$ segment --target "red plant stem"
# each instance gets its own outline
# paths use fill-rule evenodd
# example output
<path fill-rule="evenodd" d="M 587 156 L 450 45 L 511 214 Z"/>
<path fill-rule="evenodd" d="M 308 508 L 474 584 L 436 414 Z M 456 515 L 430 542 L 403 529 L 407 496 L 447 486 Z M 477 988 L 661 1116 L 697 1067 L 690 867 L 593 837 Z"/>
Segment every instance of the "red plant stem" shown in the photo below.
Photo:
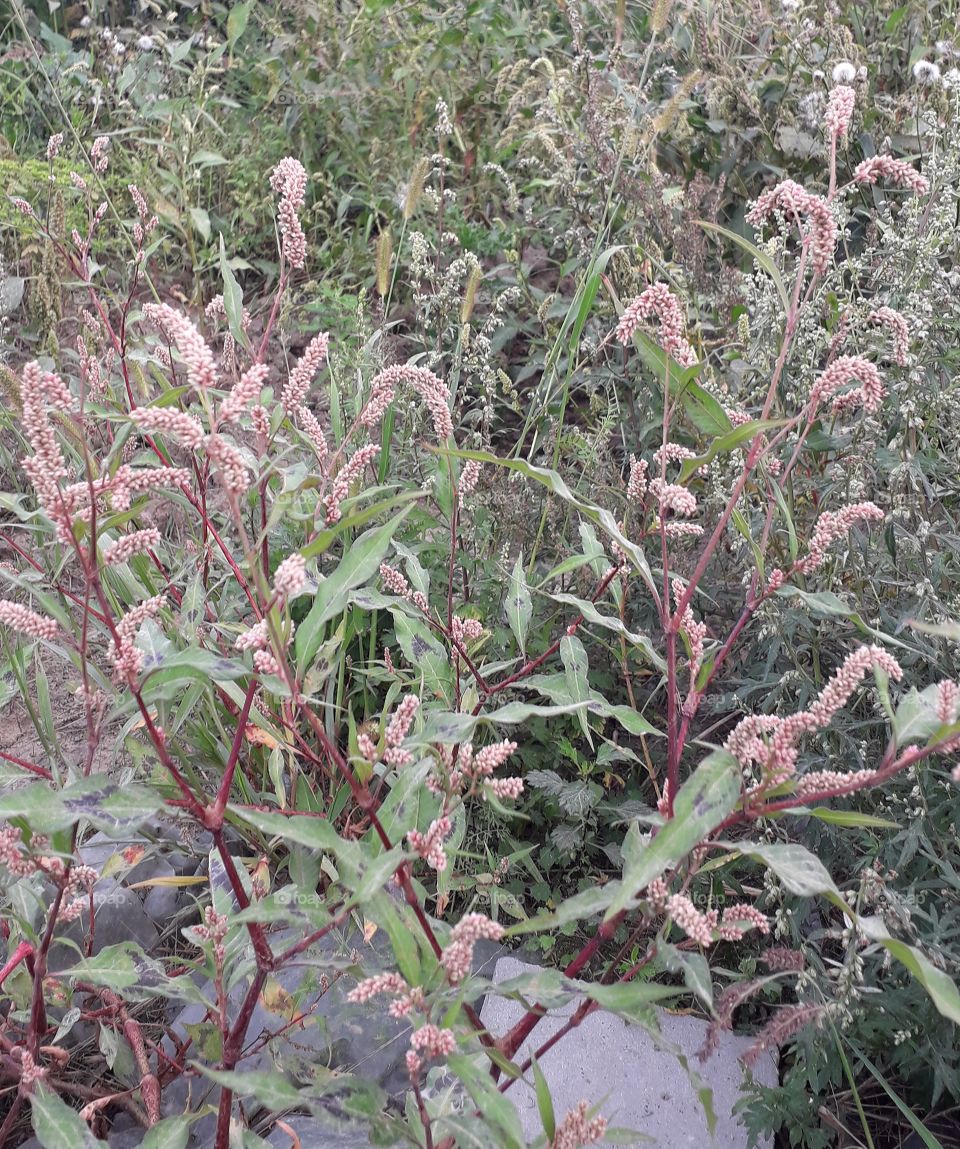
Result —
<path fill-rule="evenodd" d="M 564 976 L 573 978 L 585 967 L 602 945 L 613 937 L 624 915 L 622 911 L 608 921 L 601 923 L 593 937 L 581 950 L 564 970 Z M 496 1043 L 504 1055 L 511 1059 L 548 1010 L 545 1006 L 537 1004 L 506 1034 Z M 495 1080 L 499 1075 L 499 1069 L 495 1066 L 491 1073 Z"/>
<path fill-rule="evenodd" d="M 38 765 L 19 758 L 2 751 L 0 751 L 0 759 L 11 763 L 52 782 L 52 775 L 50 771 Z"/>
<path fill-rule="evenodd" d="M 489 686 L 484 696 L 474 709 L 474 714 L 478 714 L 489 697 L 507 688 L 516 682 L 526 677 L 551 657 L 559 650 L 562 639 L 558 639 L 543 654 L 528 662 L 516 672 L 497 683 Z M 618 573 L 619 568 L 614 567 L 602 578 L 590 600 L 593 603 L 597 602 Z M 573 635 L 585 618 L 581 612 L 565 630 L 565 635 Z"/>
<path fill-rule="evenodd" d="M 23 961 L 34 953 L 34 947 L 29 942 L 21 941 L 18 945 L 9 959 L 0 970 L 0 987 L 2 987 L 6 979 L 13 970 Z"/>
<path fill-rule="evenodd" d="M 247 722 L 253 699 L 259 684 L 257 678 L 253 676 L 248 686 L 241 712 L 238 718 L 234 739 L 214 804 L 207 811 L 207 817 L 210 824 L 207 828 L 219 830 L 223 824 L 223 819 L 245 735 Z"/>

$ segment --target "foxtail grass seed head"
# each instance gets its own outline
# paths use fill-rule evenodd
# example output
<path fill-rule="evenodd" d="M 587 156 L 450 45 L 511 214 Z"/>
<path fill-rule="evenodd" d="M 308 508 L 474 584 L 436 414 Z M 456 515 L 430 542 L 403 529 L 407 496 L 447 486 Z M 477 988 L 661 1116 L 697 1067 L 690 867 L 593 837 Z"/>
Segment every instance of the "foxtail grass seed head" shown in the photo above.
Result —
<path fill-rule="evenodd" d="M 376 248 L 376 263 L 375 268 L 376 288 L 381 299 L 385 299 L 389 291 L 390 285 L 393 250 L 392 235 L 389 229 L 385 229 L 378 237 Z"/>

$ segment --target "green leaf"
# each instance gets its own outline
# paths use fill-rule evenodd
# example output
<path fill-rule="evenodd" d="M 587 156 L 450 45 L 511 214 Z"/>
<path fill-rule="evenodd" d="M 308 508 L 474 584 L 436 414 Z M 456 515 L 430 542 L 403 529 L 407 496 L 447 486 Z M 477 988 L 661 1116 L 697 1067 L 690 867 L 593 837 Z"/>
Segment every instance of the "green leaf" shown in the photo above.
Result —
<path fill-rule="evenodd" d="M 323 628 L 329 620 L 342 612 L 348 604 L 350 592 L 368 581 L 377 571 L 389 548 L 393 534 L 409 512 L 408 506 L 385 524 L 366 532 L 350 545 L 336 569 L 320 583 L 312 608 L 297 630 L 295 641 L 295 649 L 298 666 L 302 671 L 306 669 L 320 646 Z"/>
<path fill-rule="evenodd" d="M 82 959 L 73 966 L 63 972 L 58 976 L 73 978 L 116 989 L 123 989 L 139 984 L 140 975 L 135 966 L 131 953 L 132 943 L 124 942 L 106 947 L 94 956 Z"/>
<path fill-rule="evenodd" d="M 685 857 L 719 825 L 736 806 L 741 790 L 741 770 L 737 759 L 727 751 L 717 750 L 709 755 L 679 789 L 674 802 L 674 816 L 655 831 L 655 836 L 636 853 L 625 857 L 621 888 L 611 902 L 606 915 L 607 921 L 621 911 L 636 905 L 649 883 Z"/>
<path fill-rule="evenodd" d="M 536 1098 L 540 1117 L 548 1142 L 553 1142 L 555 1135 L 556 1127 L 554 1109 L 549 1088 L 535 1055 L 532 1059 L 532 1069 L 534 1077 Z"/>
<path fill-rule="evenodd" d="M 204 241 L 209 242 L 211 235 L 211 227 L 209 215 L 206 210 L 199 207 L 190 207 L 189 214 L 194 227 Z"/>
<path fill-rule="evenodd" d="M 676 483 L 683 484 L 698 470 L 709 463 L 719 454 L 729 453 L 754 438 L 763 431 L 783 425 L 783 421 L 768 420 L 764 421 L 752 421 L 735 427 L 727 433 L 719 435 L 712 440 L 706 452 L 691 459 L 686 459 L 682 463 Z"/>
<path fill-rule="evenodd" d="M 243 293 L 229 265 L 226 255 L 223 236 L 221 232 L 219 238 L 219 258 L 221 275 L 223 280 L 223 296 L 224 306 L 231 334 L 238 346 L 248 348 L 248 340 L 242 326 L 243 306 Z"/>
<path fill-rule="evenodd" d="M 655 595 L 659 593 L 642 550 L 624 535 L 614 516 L 607 510 L 582 500 L 572 492 L 563 478 L 555 470 L 536 466 L 522 459 L 504 459 L 485 451 L 445 451 L 455 457 L 472 459 L 495 466 L 500 466 L 519 473 L 541 484 L 562 501 L 576 509 L 586 520 L 601 528 L 608 537 L 613 539 L 632 562 L 646 585 Z"/>
<path fill-rule="evenodd" d="M 774 844 L 728 843 L 732 848 L 767 865 L 777 876 L 789 892 L 799 896 L 828 895 L 835 903 L 847 908 L 832 878 L 821 861 L 804 846 L 797 844 Z"/>
<path fill-rule="evenodd" d="M 185 1116 L 174 1116 L 162 1120 L 145 1132 L 140 1149 L 186 1149 L 189 1137 L 190 1126 L 192 1118 Z"/>
<path fill-rule="evenodd" d="M 832 592 L 808 592 L 796 587 L 780 587 L 776 594 L 780 597 L 796 597 L 814 613 L 822 616 L 846 618 L 852 622 L 858 631 L 871 638 L 915 652 L 909 645 L 890 635 L 869 626 L 863 619 L 860 614 L 851 608 Z"/>
<path fill-rule="evenodd" d="M 682 973 L 686 987 L 699 998 L 708 1009 L 713 1010 L 713 986 L 709 964 L 705 956 L 699 953 L 685 951 L 666 943 L 658 943 L 657 956 L 662 959 L 667 970 L 674 973 Z"/>
<path fill-rule="evenodd" d="M 604 1008 L 628 1020 L 641 1022 L 653 1020 L 652 1006 L 656 1002 L 679 996 L 682 992 L 681 987 L 650 982 L 632 981 L 624 983 L 605 985 L 599 983 L 571 982 L 577 991 Z"/>
<path fill-rule="evenodd" d="M 867 937 L 883 946 L 917 979 L 927 992 L 939 1012 L 956 1024 L 960 1024 L 960 993 L 950 977 L 931 963 L 919 948 L 907 944 L 892 937 L 879 917 L 864 917 L 859 919 L 859 927 Z"/>
<path fill-rule="evenodd" d="M 914 687 L 904 696 L 896 710 L 893 728 L 897 746 L 903 747 L 913 742 L 925 742 L 943 725 L 936 713 L 938 686 L 934 684 L 920 692 Z"/>
<path fill-rule="evenodd" d="M 533 611 L 531 595 L 526 580 L 521 553 L 517 558 L 509 581 L 506 605 L 507 618 L 521 652 L 525 654 L 525 642 Z"/>
<path fill-rule="evenodd" d="M 413 618 L 400 609 L 392 610 L 396 637 L 406 660 L 422 677 L 426 693 L 445 698 L 449 697 L 452 680 L 450 661 L 445 648 L 437 638 L 419 618 Z"/>
<path fill-rule="evenodd" d="M 717 224 L 698 219 L 697 224 L 705 230 L 721 235 L 728 239 L 750 255 L 753 260 L 772 278 L 782 301 L 785 315 L 790 311 L 790 302 L 786 286 L 774 260 L 767 254 L 763 252 L 747 239 L 728 229 Z"/>
<path fill-rule="evenodd" d="M 251 11 L 256 0 L 244 0 L 244 2 L 234 5 L 228 14 L 226 27 L 228 43 L 231 49 L 243 34 L 246 29 Z"/>
<path fill-rule="evenodd" d="M 526 1143 L 517 1112 L 511 1100 L 499 1092 L 489 1075 L 485 1062 L 462 1054 L 456 1054 L 448 1057 L 448 1066 L 455 1076 L 465 1087 L 484 1118 L 499 1134 L 497 1142 L 499 1149 L 523 1149 Z"/>
<path fill-rule="evenodd" d="M 828 807 L 819 807 L 810 809 L 803 807 L 798 807 L 785 812 L 798 816 L 812 816 L 825 823 L 847 827 L 853 827 L 893 829 L 900 829 L 899 823 L 856 811 L 840 810 Z"/>
<path fill-rule="evenodd" d="M 585 706 L 590 699 L 591 693 L 588 681 L 588 656 L 582 643 L 576 636 L 564 635 L 560 643 L 559 651 L 564 668 L 566 685 L 570 701 L 579 706 Z M 586 715 L 581 709 L 578 713 L 578 719 L 584 735 L 592 749 L 593 743 Z"/>
<path fill-rule="evenodd" d="M 279 1071 L 230 1071 L 213 1069 L 198 1061 L 190 1061 L 191 1066 L 215 1082 L 233 1091 L 238 1097 L 254 1099 L 262 1105 L 273 1110 L 284 1110 L 302 1104 L 303 1098 L 300 1090 Z"/>
<path fill-rule="evenodd" d="M 643 651 L 652 665 L 665 672 L 667 664 L 654 647 L 649 637 L 641 633 L 631 631 L 616 617 L 601 614 L 592 602 L 568 593 L 555 593 L 548 596 L 554 601 L 575 607 L 587 622 L 622 635 L 631 645 Z"/>
<path fill-rule="evenodd" d="M 30 1095 L 33 1130 L 44 1149 L 102 1149 L 102 1143 L 94 1137 L 80 1116 L 44 1085 L 38 1085 Z"/>

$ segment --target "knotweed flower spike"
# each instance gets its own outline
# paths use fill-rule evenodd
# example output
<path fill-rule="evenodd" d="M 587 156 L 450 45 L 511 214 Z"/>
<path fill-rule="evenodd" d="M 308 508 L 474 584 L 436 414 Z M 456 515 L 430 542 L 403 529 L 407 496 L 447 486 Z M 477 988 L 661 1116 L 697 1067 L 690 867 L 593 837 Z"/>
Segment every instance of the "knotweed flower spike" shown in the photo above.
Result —
<path fill-rule="evenodd" d="M 315 377 L 328 356 L 329 338 L 328 333 L 320 333 L 310 341 L 284 387 L 281 394 L 281 401 L 287 413 L 292 413 L 302 406 Z"/>
<path fill-rule="evenodd" d="M 697 355 L 687 340 L 685 332 L 685 318 L 679 301 L 664 283 L 658 282 L 647 288 L 627 305 L 614 332 L 615 338 L 624 345 L 630 341 L 643 320 L 655 316 L 659 321 L 658 339 L 662 350 L 682 366 L 693 366 L 697 361 Z"/>
<path fill-rule="evenodd" d="M 172 408 L 149 407 L 133 409 L 128 416 L 141 430 L 148 433 L 170 435 L 191 450 L 195 450 L 201 446 L 204 438 L 204 432 L 199 422 L 190 415 Z"/>
<path fill-rule="evenodd" d="M 869 413 L 875 413 L 881 405 L 886 393 L 879 371 L 870 361 L 858 356 L 840 356 L 823 373 L 812 391 L 810 401 L 813 408 L 826 399 L 834 398 L 833 410 L 839 412 L 860 405 Z M 859 388 L 837 395 L 843 388 L 854 382 L 859 383 Z"/>
<path fill-rule="evenodd" d="M 218 377 L 213 353 L 196 327 L 189 318 L 166 304 L 148 304 L 143 305 L 143 315 L 156 326 L 166 338 L 175 344 L 186 366 L 188 381 L 196 390 L 201 391 L 216 386 Z"/>
<path fill-rule="evenodd" d="M 836 139 L 840 139 L 846 136 L 854 111 L 856 94 L 852 88 L 842 84 L 831 90 L 824 121 L 828 134 Z"/>
<path fill-rule="evenodd" d="M 307 584 L 305 559 L 299 554 L 292 554 L 282 561 L 274 574 L 274 593 L 278 603 L 284 603 L 297 596 Z"/>
<path fill-rule="evenodd" d="M 306 238 L 303 232 L 298 215 L 305 201 L 307 174 L 302 164 L 292 157 L 286 157 L 277 164 L 270 176 L 272 190 L 281 197 L 278 212 L 278 225 L 282 239 L 282 253 L 291 266 L 297 269 L 303 268 L 306 260 Z"/>
<path fill-rule="evenodd" d="M 795 224 L 803 237 L 810 242 L 810 263 L 815 274 L 824 274 L 832 261 L 837 240 L 837 225 L 830 207 L 825 199 L 807 191 L 793 180 L 787 180 L 763 192 L 746 216 L 747 222 L 758 228 L 766 222 L 781 219 L 788 224 Z"/>
<path fill-rule="evenodd" d="M 887 306 L 883 306 L 870 313 L 869 320 L 871 324 L 885 327 L 890 333 L 893 343 L 894 359 L 898 366 L 906 367 L 908 360 L 910 337 L 908 324 L 904 316 L 893 308 Z"/>
<path fill-rule="evenodd" d="M 379 445 L 369 445 L 359 449 L 338 474 L 330 494 L 324 500 L 327 524 L 331 525 L 339 521 L 342 516 L 341 503 L 348 496 L 354 481 L 362 475 L 368 465 L 379 453 L 380 449 Z"/>
<path fill-rule="evenodd" d="M 929 190 L 929 181 L 905 161 L 888 155 L 877 155 L 861 162 L 854 171 L 853 179 L 855 183 L 872 185 L 884 180 L 894 185 L 907 188 L 919 195 L 925 195 Z"/>

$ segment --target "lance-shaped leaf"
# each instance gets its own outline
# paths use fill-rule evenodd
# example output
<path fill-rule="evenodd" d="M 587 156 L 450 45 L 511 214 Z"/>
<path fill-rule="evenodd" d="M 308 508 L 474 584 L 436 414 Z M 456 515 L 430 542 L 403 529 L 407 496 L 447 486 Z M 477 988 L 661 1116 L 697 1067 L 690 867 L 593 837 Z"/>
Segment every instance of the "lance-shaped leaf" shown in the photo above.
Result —
<path fill-rule="evenodd" d="M 515 562 L 507 588 L 506 611 L 509 624 L 522 653 L 526 651 L 525 642 L 532 615 L 532 600 L 525 576 L 521 553 Z"/>

